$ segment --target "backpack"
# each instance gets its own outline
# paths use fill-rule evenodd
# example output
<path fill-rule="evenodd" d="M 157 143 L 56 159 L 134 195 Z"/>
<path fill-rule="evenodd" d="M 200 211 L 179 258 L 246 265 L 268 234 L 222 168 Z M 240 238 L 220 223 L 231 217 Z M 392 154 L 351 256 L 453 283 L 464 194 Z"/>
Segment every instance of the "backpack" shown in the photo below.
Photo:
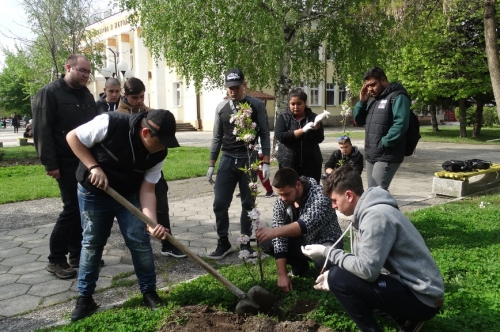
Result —
<path fill-rule="evenodd" d="M 421 138 L 420 131 L 420 125 L 419 120 L 416 114 L 410 109 L 410 114 L 409 125 L 405 135 L 405 156 L 409 156 L 413 155 L 419 140 Z"/>
<path fill-rule="evenodd" d="M 421 138 L 420 131 L 420 125 L 419 120 L 416 114 L 410 108 L 409 124 L 408 128 L 405 134 L 405 151 L 404 155 L 407 157 L 413 155 L 419 140 Z M 391 103 L 394 103 L 395 98 L 401 93 L 396 91 L 391 97 Z"/>
<path fill-rule="evenodd" d="M 479 169 L 489 169 L 491 165 L 491 162 L 478 159 L 472 159 L 470 160 L 463 160 L 465 161 L 457 160 L 450 160 L 446 161 L 442 164 L 442 168 L 447 171 L 454 172 L 459 172 L 476 171 Z"/>

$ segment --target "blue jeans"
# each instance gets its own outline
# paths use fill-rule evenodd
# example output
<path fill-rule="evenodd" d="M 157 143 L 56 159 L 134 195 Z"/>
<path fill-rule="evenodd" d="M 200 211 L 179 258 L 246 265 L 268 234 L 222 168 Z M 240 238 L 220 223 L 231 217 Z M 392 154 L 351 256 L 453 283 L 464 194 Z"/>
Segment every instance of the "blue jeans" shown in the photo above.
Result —
<path fill-rule="evenodd" d="M 127 246 L 131 253 L 134 269 L 139 282 L 139 288 L 142 293 L 156 289 L 156 279 L 153 255 L 150 240 L 150 236 L 146 230 L 146 225 L 138 218 L 110 196 L 106 195 L 94 195 L 78 184 L 78 198 L 81 214 L 83 233 L 82 250 L 80 260 L 78 278 L 78 291 L 80 296 L 91 296 L 94 292 L 99 275 L 100 263 L 104 247 L 110 234 L 114 219 L 116 217 L 123 237 Z M 138 193 L 124 196 L 128 201 L 138 208 L 140 208 Z"/>
<path fill-rule="evenodd" d="M 249 186 L 249 180 L 247 174 L 237 168 L 248 167 L 248 158 L 243 158 L 237 159 L 223 155 L 221 156 L 214 188 L 214 197 L 213 209 L 216 219 L 217 231 L 218 237 L 228 237 L 229 223 L 229 217 L 228 212 L 233 196 L 236 185 L 238 183 L 241 196 L 241 203 L 242 209 L 240 218 L 241 234 L 251 236 L 252 232 L 252 223 L 247 213 L 252 209 L 254 202 Z"/>

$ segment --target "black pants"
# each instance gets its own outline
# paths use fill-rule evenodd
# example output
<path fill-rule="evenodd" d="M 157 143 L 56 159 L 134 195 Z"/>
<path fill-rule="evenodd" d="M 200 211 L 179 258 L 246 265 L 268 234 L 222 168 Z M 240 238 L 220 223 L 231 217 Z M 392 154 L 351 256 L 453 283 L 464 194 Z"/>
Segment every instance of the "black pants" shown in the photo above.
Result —
<path fill-rule="evenodd" d="M 325 263 L 325 258 L 318 260 L 313 260 L 307 256 L 302 253 L 301 246 L 307 245 L 306 241 L 302 236 L 300 237 L 288 238 L 288 243 L 287 264 L 292 267 L 292 271 L 299 270 L 299 271 L 309 266 L 309 262 L 313 262 L 317 270 L 320 271 Z M 274 257 L 274 248 L 271 240 L 264 242 L 260 244 L 261 249 L 267 254 Z M 331 263 L 327 263 L 326 270 L 327 270 L 331 267 Z M 326 243 L 324 245 L 331 245 L 334 243 Z"/>
<path fill-rule="evenodd" d="M 156 183 L 155 188 L 155 193 L 157 201 L 157 220 L 159 224 L 169 229 L 169 233 L 172 234 L 170 227 L 169 209 L 168 198 L 168 185 L 162 173 L 160 180 Z M 162 240 L 162 245 L 163 249 L 169 249 L 171 245 L 167 240 Z"/>
<path fill-rule="evenodd" d="M 328 280 L 329 289 L 361 331 L 382 331 L 373 316 L 373 310 L 376 309 L 391 316 L 397 322 L 401 323 L 407 320 L 414 321 L 425 321 L 430 319 L 436 315 L 439 309 L 427 306 L 420 301 L 409 288 L 405 286 L 398 280 L 390 276 L 381 274 L 375 281 L 371 282 L 364 280 L 341 268 L 335 266 L 330 269 Z"/>
<path fill-rule="evenodd" d="M 51 235 L 49 243 L 50 253 L 48 257 L 50 263 L 59 263 L 67 260 L 66 256 L 69 252 L 69 258 L 77 259 L 80 257 L 82 234 L 81 220 L 77 195 L 77 182 L 75 173 L 79 163 L 79 160 L 68 162 L 59 162 L 60 179 L 57 179 L 63 205 L 63 210 L 57 219 Z"/>

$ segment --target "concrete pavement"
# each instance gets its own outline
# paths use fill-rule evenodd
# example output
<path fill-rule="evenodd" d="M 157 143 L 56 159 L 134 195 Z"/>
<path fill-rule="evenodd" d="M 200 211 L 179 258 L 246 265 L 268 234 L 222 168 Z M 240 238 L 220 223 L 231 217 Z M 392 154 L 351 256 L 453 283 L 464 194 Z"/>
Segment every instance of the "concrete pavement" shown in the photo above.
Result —
<path fill-rule="evenodd" d="M 39 200 L 0 205 L 0 331 L 27 331 L 67 320 L 68 314 L 73 308 L 77 294 L 76 279 L 61 280 L 46 271 L 49 236 L 61 207 L 60 199 L 43 199 Z M 420 143 L 416 154 L 404 162 L 395 177 L 390 189 L 404 212 L 450 201 L 448 198 L 435 197 L 431 194 L 432 174 L 440 169 L 441 163 L 448 159 L 465 159 L 476 158 L 500 162 L 498 145 L 460 145 L 454 144 Z M 169 182 L 169 196 L 172 231 L 176 238 L 200 256 L 205 256 L 215 248 L 217 240 L 213 210 L 213 187 L 202 177 Z M 106 265 L 102 268 L 95 298 L 100 305 L 118 303 L 138 292 L 130 256 L 116 224 L 103 254 Z M 158 287 L 163 287 L 204 274 L 203 270 L 187 259 L 178 259 L 161 256 L 159 243 L 153 240 L 153 247 L 157 269 Z M 181 145 L 190 146 L 210 146 L 211 132 L 181 132 L 176 135 Z M 239 234 L 239 221 L 240 210 L 239 199 L 235 198 L 229 212 L 230 220 L 231 241 L 234 245 Z M 272 217 L 272 207 L 275 199 L 266 199 L 261 193 L 258 202 L 264 221 L 270 224 Z M 336 137 L 329 137 L 321 145 L 325 161 L 337 146 Z M 4 146 L 16 145 L 19 134 L 13 135 L 3 128 L 0 132 L 0 142 L 4 142 Z M 220 264 L 235 264 L 241 262 L 234 253 L 221 260 Z M 128 281 L 129 286 L 111 287 L 117 281 Z M 363 151 L 363 141 L 354 139 L 353 143 Z M 340 128 L 328 128 L 327 133 L 340 132 Z M 278 170 L 273 166 L 272 173 Z"/>

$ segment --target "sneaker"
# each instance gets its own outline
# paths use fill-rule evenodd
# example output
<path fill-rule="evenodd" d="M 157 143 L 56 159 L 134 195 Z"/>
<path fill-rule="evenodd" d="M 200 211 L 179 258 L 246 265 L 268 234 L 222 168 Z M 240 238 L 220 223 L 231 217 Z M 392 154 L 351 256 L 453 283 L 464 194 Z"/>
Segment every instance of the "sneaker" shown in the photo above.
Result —
<path fill-rule="evenodd" d="M 152 290 L 154 291 L 147 291 L 147 292 L 143 294 L 143 303 L 147 306 L 153 311 L 165 306 L 165 302 L 160 298 L 156 291 Z"/>
<path fill-rule="evenodd" d="M 76 321 L 84 318 L 89 316 L 94 313 L 97 309 L 98 307 L 97 305 L 91 296 L 89 297 L 79 296 L 81 297 L 78 297 L 75 309 L 72 311 L 71 316 L 71 321 Z"/>
<path fill-rule="evenodd" d="M 218 239 L 218 244 L 216 250 L 209 255 L 208 258 L 212 259 L 217 260 L 224 258 L 227 254 L 231 252 L 232 247 L 228 240 L 224 240 Z"/>
<path fill-rule="evenodd" d="M 419 332 L 425 323 L 425 321 L 414 321 L 416 322 L 410 321 L 403 322 L 405 323 L 398 328 L 400 328 L 400 332 Z"/>
<path fill-rule="evenodd" d="M 272 198 L 274 195 L 275 197 L 275 195 L 274 191 L 270 191 L 265 194 L 265 198 Z"/>
<path fill-rule="evenodd" d="M 73 268 L 79 268 L 79 264 L 80 258 L 72 258 L 70 259 L 69 260 L 69 266 Z M 100 265 L 101 267 L 105 265 L 105 264 L 104 260 L 101 259 Z"/>
<path fill-rule="evenodd" d="M 240 244 L 240 253 L 239 257 L 252 258 L 257 257 L 257 253 L 254 250 L 249 243 L 245 243 L 247 244 Z M 241 253 L 243 251 L 247 251 L 248 253 L 247 255 L 246 252 L 243 256 Z"/>
<path fill-rule="evenodd" d="M 171 246 L 163 246 L 161 252 L 162 255 L 165 256 L 171 256 L 177 258 L 185 258 L 186 256 L 186 255 L 173 245 L 169 245 Z"/>
<path fill-rule="evenodd" d="M 47 271 L 54 274 L 59 278 L 62 279 L 66 279 L 76 277 L 77 273 L 77 271 L 73 268 L 65 261 L 57 263 L 49 263 L 46 268 Z"/>

